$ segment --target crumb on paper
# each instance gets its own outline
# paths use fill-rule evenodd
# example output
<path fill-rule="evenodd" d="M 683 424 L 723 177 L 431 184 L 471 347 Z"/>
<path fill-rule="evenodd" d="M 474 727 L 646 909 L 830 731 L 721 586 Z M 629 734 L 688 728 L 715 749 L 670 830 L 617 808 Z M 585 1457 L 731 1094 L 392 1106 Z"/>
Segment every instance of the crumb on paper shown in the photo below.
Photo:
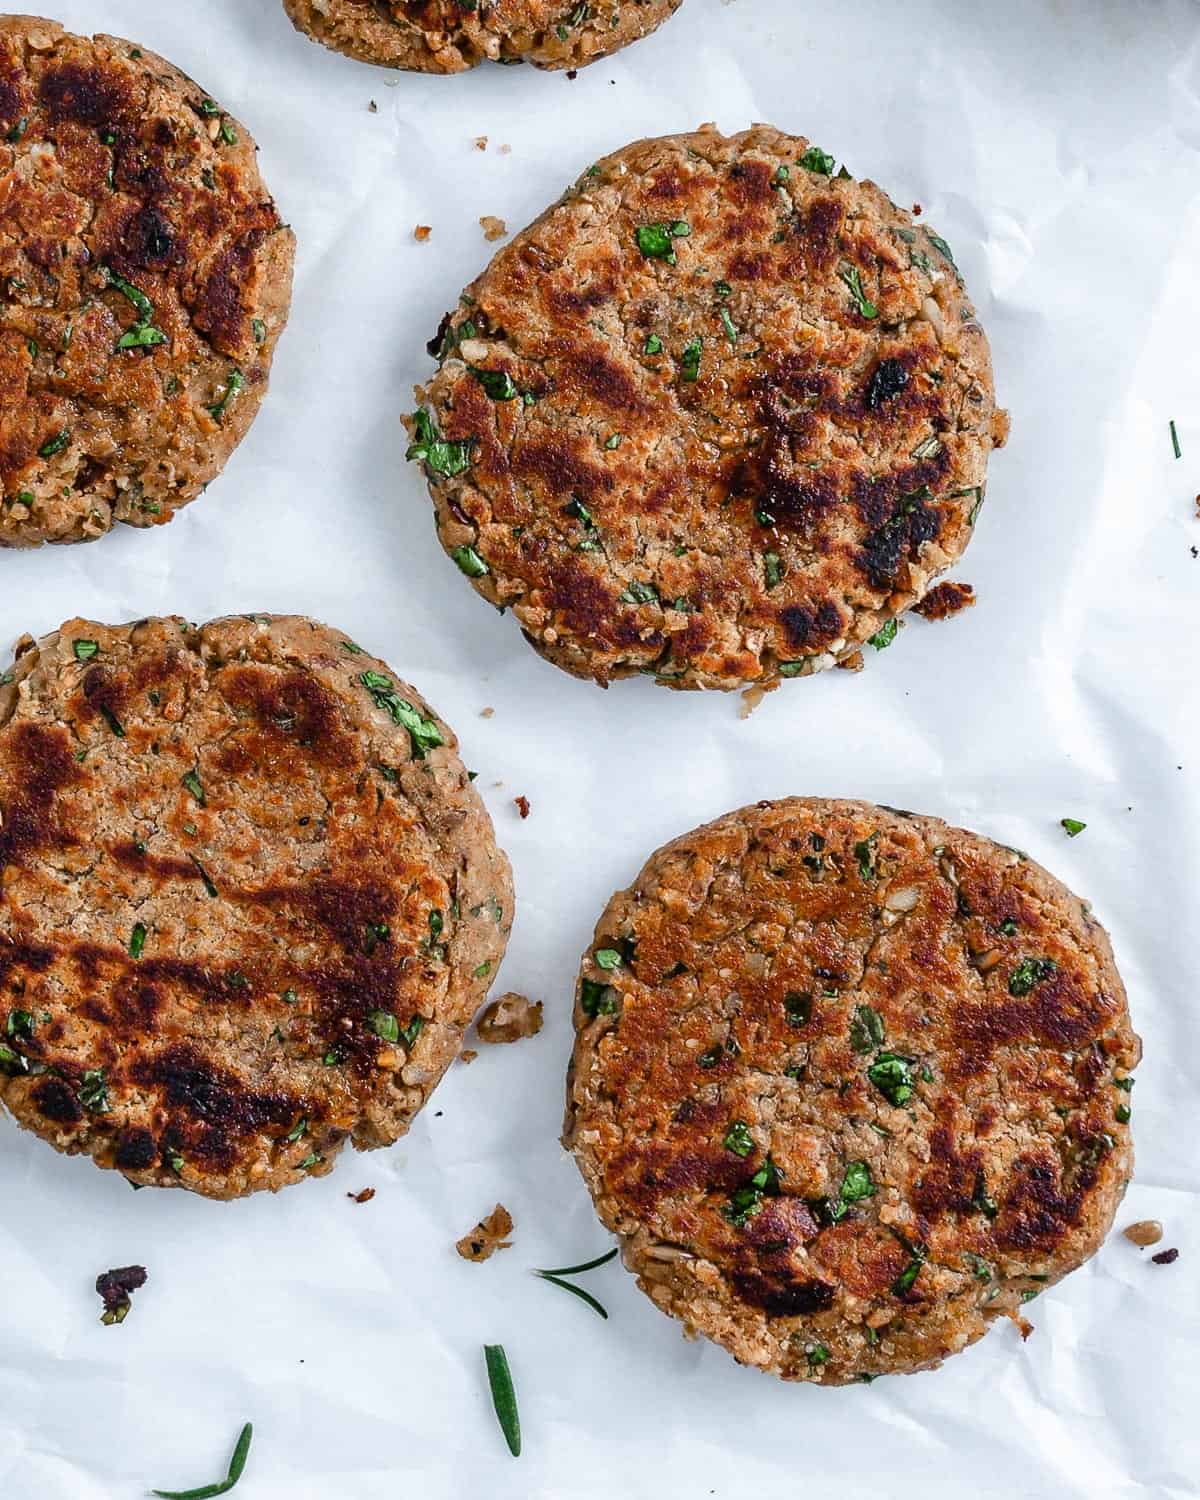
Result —
<path fill-rule="evenodd" d="M 428 225 L 418 225 L 414 227 L 413 234 L 414 239 L 419 243 L 424 243 L 429 239 L 432 232 L 432 227 Z"/>
<path fill-rule="evenodd" d="M 373 99 L 369 101 L 368 110 L 370 113 L 374 114 L 378 113 L 378 106 L 375 100 Z"/>
<path fill-rule="evenodd" d="M 522 820 L 526 819 L 530 816 L 531 806 L 528 797 L 521 795 L 513 799 L 514 803 Z"/>
<path fill-rule="evenodd" d="M 473 143 L 475 148 L 481 152 L 486 151 L 488 144 L 488 138 L 486 135 L 475 138 Z"/>
<path fill-rule="evenodd" d="M 485 719 L 489 719 L 494 716 L 495 711 L 494 707 L 489 706 L 482 709 L 479 716 Z"/>
<path fill-rule="evenodd" d="M 498 149 L 499 153 L 504 155 L 511 154 L 512 150 L 511 144 L 505 143 L 500 145 Z"/>
<path fill-rule="evenodd" d="M 752 685 L 741 692 L 742 706 L 739 712 L 739 718 L 746 721 L 758 708 L 768 693 L 776 691 L 781 682 L 777 679 L 768 683 Z"/>
<path fill-rule="evenodd" d="M 490 242 L 494 242 L 506 236 L 508 232 L 506 223 L 503 219 L 490 215 L 485 215 L 480 218 L 479 222 L 483 230 L 485 239 Z"/>
<path fill-rule="evenodd" d="M 1034 1326 L 1019 1312 L 1011 1311 L 1008 1315 L 1018 1329 L 1023 1342 L 1028 1340 L 1035 1330 Z"/>
<path fill-rule="evenodd" d="M 1174 1263 L 1179 1257 L 1180 1252 L 1177 1248 L 1173 1247 L 1164 1251 L 1157 1253 L 1151 1257 L 1153 1263 L 1160 1265 L 1169 1265 Z"/>
<path fill-rule="evenodd" d="M 911 210 L 914 216 L 920 216 L 922 213 L 922 207 L 920 203 L 913 202 Z"/>
<path fill-rule="evenodd" d="M 475 1060 L 478 1056 L 477 1050 L 468 1048 L 462 1050 L 460 1054 L 460 1061 L 464 1064 L 469 1064 Z"/>
<path fill-rule="evenodd" d="M 845 671 L 858 672 L 864 670 L 865 664 L 863 654 L 860 649 L 841 659 L 837 663 L 838 668 Z"/>
<path fill-rule="evenodd" d="M 100 1321 L 107 1326 L 123 1323 L 131 1307 L 131 1294 L 146 1284 L 147 1272 L 143 1266 L 134 1265 L 121 1268 L 112 1269 L 96 1277 L 95 1288 L 102 1300 L 104 1309 Z"/>
<path fill-rule="evenodd" d="M 1160 1221 L 1147 1219 L 1132 1223 L 1123 1230 L 1124 1237 L 1132 1243 L 1142 1248 L 1158 1243 L 1163 1237 L 1163 1227 Z"/>
<path fill-rule="evenodd" d="M 937 585 L 914 607 L 914 611 L 929 621 L 942 621 L 976 604 L 976 597 L 973 585 L 951 581 L 946 581 Z"/>
<path fill-rule="evenodd" d="M 490 1044 L 506 1044 L 537 1035 L 543 1027 L 543 1002 L 530 1002 L 527 997 L 515 992 L 507 992 L 489 1004 L 482 1013 L 477 1024 L 477 1031 L 480 1041 Z"/>
<path fill-rule="evenodd" d="M 510 1238 L 514 1227 L 512 1217 L 503 1205 L 497 1204 L 492 1212 L 456 1243 L 458 1254 L 465 1259 L 477 1263 L 485 1261 L 498 1251 L 512 1247 Z"/>
<path fill-rule="evenodd" d="M 578 70 L 573 68 L 566 71 L 566 77 L 568 81 L 575 81 L 578 76 Z"/>
<path fill-rule="evenodd" d="M 368 1187 L 361 1190 L 357 1193 L 347 1193 L 347 1197 L 352 1201 L 358 1204 L 364 1204 L 372 1200 L 376 1194 L 376 1190 L 372 1187 Z"/>

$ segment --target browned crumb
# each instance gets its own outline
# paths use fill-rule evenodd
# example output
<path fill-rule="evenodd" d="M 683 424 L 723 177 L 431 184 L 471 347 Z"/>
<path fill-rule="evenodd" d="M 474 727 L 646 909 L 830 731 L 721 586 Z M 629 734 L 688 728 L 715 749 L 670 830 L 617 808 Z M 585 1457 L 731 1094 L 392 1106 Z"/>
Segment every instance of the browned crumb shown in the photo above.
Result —
<path fill-rule="evenodd" d="M 522 820 L 526 819 L 530 816 L 531 806 L 527 797 L 520 795 L 513 799 Z"/>
<path fill-rule="evenodd" d="M 488 136 L 481 136 L 474 139 L 474 145 L 477 150 L 481 151 L 486 151 L 488 144 Z"/>
<path fill-rule="evenodd" d="M 347 1193 L 347 1197 L 358 1204 L 364 1204 L 370 1201 L 375 1196 L 376 1190 L 372 1187 L 367 1187 L 357 1193 Z"/>
<path fill-rule="evenodd" d="M 498 148 L 500 154 L 510 154 L 512 150 L 512 145 L 505 143 Z"/>
<path fill-rule="evenodd" d="M 864 671 L 865 663 L 861 650 L 853 653 L 849 656 L 839 660 L 837 664 L 840 669 L 853 672 Z"/>
<path fill-rule="evenodd" d="M 1158 1253 L 1151 1257 L 1153 1263 L 1160 1265 L 1168 1265 L 1173 1263 L 1178 1259 L 1180 1251 L 1173 1247 Z"/>
<path fill-rule="evenodd" d="M 914 606 L 915 612 L 932 621 L 941 621 L 975 605 L 977 599 L 972 585 L 950 581 L 945 581 L 932 588 L 921 602 Z"/>
<path fill-rule="evenodd" d="M 480 711 L 480 717 L 487 719 L 489 719 L 494 716 L 495 711 L 494 707 L 489 706 Z"/>
<path fill-rule="evenodd" d="M 497 1204 L 491 1214 L 484 1218 L 466 1235 L 457 1242 L 456 1249 L 463 1258 L 477 1263 L 485 1261 L 498 1251 L 512 1247 L 510 1237 L 514 1227 L 512 1217 L 503 1205 Z"/>
<path fill-rule="evenodd" d="M 487 215 L 481 217 L 479 221 L 483 230 L 485 239 L 491 243 L 504 237 L 508 233 L 505 221 L 495 216 Z"/>
<path fill-rule="evenodd" d="M 1163 1227 L 1160 1221 L 1154 1220 L 1142 1220 L 1131 1224 L 1124 1229 L 1124 1236 L 1134 1244 L 1140 1247 L 1144 1248 L 1157 1243 L 1163 1238 Z"/>
<path fill-rule="evenodd" d="M 413 232 L 414 238 L 418 243 L 423 243 L 429 239 L 432 231 L 431 226 L 425 225 L 417 225 Z"/>
<path fill-rule="evenodd" d="M 478 1054 L 477 1050 L 473 1049 L 464 1049 L 460 1054 L 460 1061 L 465 1064 L 469 1064 L 477 1058 Z"/>
<path fill-rule="evenodd" d="M 480 1041 L 490 1044 L 510 1043 L 538 1034 L 543 1026 L 543 1002 L 530 1002 L 526 996 L 513 992 L 508 992 L 489 1004 L 482 1013 L 477 1024 L 477 1030 Z"/>
<path fill-rule="evenodd" d="M 103 1303 L 102 1323 L 109 1326 L 123 1322 L 131 1307 L 131 1294 L 142 1287 L 148 1278 L 145 1267 L 134 1265 L 107 1271 L 97 1276 L 95 1285 Z"/>
<path fill-rule="evenodd" d="M 375 100 L 371 99 L 369 102 L 368 108 L 370 113 L 374 114 L 378 112 L 378 106 Z"/>
<path fill-rule="evenodd" d="M 912 212 L 914 216 L 920 216 L 922 212 L 922 206 L 918 203 L 913 203 L 912 208 Z"/>

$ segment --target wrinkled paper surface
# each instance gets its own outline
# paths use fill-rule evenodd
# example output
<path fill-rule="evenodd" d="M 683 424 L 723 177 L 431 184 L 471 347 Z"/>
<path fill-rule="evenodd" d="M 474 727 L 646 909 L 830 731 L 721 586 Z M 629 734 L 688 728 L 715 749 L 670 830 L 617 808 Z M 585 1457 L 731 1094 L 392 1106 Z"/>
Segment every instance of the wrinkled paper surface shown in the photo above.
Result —
<path fill-rule="evenodd" d="M 257 136 L 265 178 L 300 239 L 295 298 L 268 402 L 222 477 L 167 528 L 0 559 L 0 641 L 50 630 L 75 612 L 114 622 L 154 613 L 303 612 L 337 624 L 419 684 L 455 728 L 516 868 L 519 918 L 498 984 L 546 1001 L 543 1034 L 454 1067 L 407 1139 L 388 1152 L 343 1156 L 331 1177 L 227 1206 L 177 1192 L 141 1192 L 0 1122 L 0 1494 L 7 1500 L 112 1500 L 221 1478 L 241 1422 L 256 1422 L 244 1500 L 587 1500 L 783 1496 L 1185 1497 L 1200 1494 L 1200 1424 L 1196 1416 L 1198 1301 L 1196 898 L 1200 717 L 1191 631 L 1200 544 L 1200 8 L 1186 0 L 1010 0 L 1000 4 L 691 0 L 655 37 L 570 79 L 517 67 L 452 79 L 391 75 L 335 56 L 294 34 L 276 0 L 56 0 L 55 15 L 75 30 L 110 30 L 158 50 L 196 77 Z M 679 1333 L 613 1264 L 586 1279 L 612 1313 L 608 1323 L 528 1270 L 583 1260 L 608 1247 L 575 1169 L 558 1146 L 574 972 L 602 904 L 665 839 L 750 800 L 794 793 L 858 796 L 936 814 L 1027 850 L 1087 897 L 1111 932 L 1147 1052 L 1132 1099 L 1139 1166 L 1117 1224 L 1157 1216 L 1181 1260 L 1160 1268 L 1116 1233 L 1090 1265 L 1027 1308 L 1037 1332 L 1024 1346 L 1009 1323 L 938 1372 L 835 1391 L 782 1385 Z M 952 245 L 994 346 L 999 395 L 1014 417 L 972 548 L 953 575 L 977 587 L 978 607 L 939 626 L 915 618 L 867 670 L 787 683 L 743 723 L 737 696 L 674 695 L 641 679 L 601 692 L 542 663 L 460 578 L 437 544 L 421 476 L 405 467 L 400 422 L 441 314 L 489 257 L 479 216 L 525 225 L 594 158 L 638 136 L 684 130 L 713 118 L 728 131 L 762 120 L 805 135 L 924 215 Z M 489 1409 L 482 1343 L 506 1344 L 519 1394 L 526 1453 L 511 1460 Z M 499 1199 L 516 1218 L 515 1246 L 481 1267 L 459 1260 L 453 1242 Z M 150 1272 L 123 1327 L 101 1327 L 93 1277 L 132 1261 Z M 1061 816 L 1089 824 L 1069 841 Z"/>

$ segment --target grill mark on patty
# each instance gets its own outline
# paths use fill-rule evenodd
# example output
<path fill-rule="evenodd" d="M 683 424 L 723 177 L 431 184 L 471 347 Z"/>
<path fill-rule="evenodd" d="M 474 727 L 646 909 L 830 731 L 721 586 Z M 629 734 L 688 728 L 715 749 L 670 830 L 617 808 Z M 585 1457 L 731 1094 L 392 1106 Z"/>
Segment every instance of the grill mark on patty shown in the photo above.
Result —
<path fill-rule="evenodd" d="M 3 810 L 3 820 L 0 824 L 0 871 L 7 865 L 28 863 L 30 856 L 45 849 L 72 847 L 75 838 L 55 814 L 54 804 L 57 794 L 81 777 L 70 746 L 71 741 L 66 729 L 23 722 L 9 729 L 4 755 L 8 765 L 7 781 L 15 789 Z"/>

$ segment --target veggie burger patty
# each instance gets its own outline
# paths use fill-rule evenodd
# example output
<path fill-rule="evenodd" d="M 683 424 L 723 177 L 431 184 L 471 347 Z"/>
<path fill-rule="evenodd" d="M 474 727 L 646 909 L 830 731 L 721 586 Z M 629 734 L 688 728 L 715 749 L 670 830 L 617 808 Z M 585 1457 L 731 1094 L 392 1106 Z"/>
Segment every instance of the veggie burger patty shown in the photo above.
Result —
<path fill-rule="evenodd" d="M 988 453 L 1004 441 L 1008 418 L 994 406 L 989 350 L 945 242 L 807 141 L 761 125 L 728 139 L 709 126 L 693 134 L 638 142 L 591 166 L 562 200 L 503 249 L 465 293 L 429 348 L 442 361 L 408 426 L 431 487 L 442 544 L 489 602 L 512 609 L 532 645 L 561 668 L 602 683 L 641 671 L 674 688 L 732 688 L 812 673 L 850 656 L 918 600 L 967 545 L 983 499 Z"/>
<path fill-rule="evenodd" d="M 364 61 L 409 70 L 446 74 L 467 70 L 486 60 L 510 63 L 524 61 L 549 69 L 577 68 L 610 54 L 652 32 L 677 10 L 683 0 L 590 0 L 585 4 L 573 4 L 568 0 L 283 0 L 285 11 L 298 29 L 328 47 Z"/>
<path fill-rule="evenodd" d="M 93 540 L 121 521 L 138 527 L 165 523 L 216 476 L 250 425 L 266 390 L 271 359 L 289 307 L 294 242 L 263 185 L 248 132 L 199 87 L 159 56 L 114 37 L 83 38 L 37 17 L 0 16 L 0 371 L 0 546 Z"/>
<path fill-rule="evenodd" d="M 194 626 L 174 617 L 112 627 L 77 619 L 25 650 L 0 681 L 0 1099 L 20 1123 L 67 1153 L 84 1152 L 139 1184 L 179 1186 L 222 1199 L 323 1174 L 347 1138 L 361 1149 L 389 1145 L 404 1134 L 452 1059 L 502 959 L 513 912 L 510 869 L 457 753 L 454 735 L 413 689 L 341 633 L 303 618 L 254 615 Z"/>
<path fill-rule="evenodd" d="M 1104 1239 L 1131 1172 L 1130 1073 L 1141 1055 L 1107 937 L 1084 904 L 1028 857 L 940 821 L 856 802 L 791 799 L 738 810 L 665 846 L 606 908 L 580 973 L 565 1137 L 607 1226 L 622 1237 L 624 1259 L 654 1303 L 750 1364 L 785 1378 L 839 1384 L 935 1366 L 1087 1259 Z"/>

